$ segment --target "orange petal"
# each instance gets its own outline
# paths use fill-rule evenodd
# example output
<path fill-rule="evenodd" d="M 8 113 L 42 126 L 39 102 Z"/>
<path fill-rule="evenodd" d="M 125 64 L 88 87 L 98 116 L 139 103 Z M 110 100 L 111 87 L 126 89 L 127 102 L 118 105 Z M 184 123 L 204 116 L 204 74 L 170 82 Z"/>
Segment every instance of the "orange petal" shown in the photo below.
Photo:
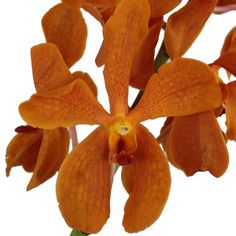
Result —
<path fill-rule="evenodd" d="M 105 51 L 106 55 L 104 59 L 105 63 L 104 75 L 110 102 L 111 110 L 112 113 L 127 113 L 128 109 L 128 88 L 133 57 L 139 48 L 148 30 L 148 23 L 150 12 L 148 3 L 144 0 L 137 1 L 135 0 L 123 0 L 117 7 L 112 17 L 110 17 L 104 28 Z"/>
<path fill-rule="evenodd" d="M 160 131 L 160 135 L 155 139 L 159 142 L 158 143 L 162 144 L 162 145 L 165 150 L 167 138 L 171 129 L 172 125 L 172 124 L 174 117 L 167 117 L 165 121 L 163 126 L 162 127 Z"/>
<path fill-rule="evenodd" d="M 213 64 L 224 68 L 225 69 L 229 72 L 233 74 L 235 77 L 236 75 L 236 68 L 235 64 L 236 60 L 236 48 L 234 49 L 232 49 L 222 54 Z"/>
<path fill-rule="evenodd" d="M 103 128 L 98 128 L 73 150 L 71 154 L 67 157 L 60 168 L 57 184 L 57 197 L 60 209 L 68 225 L 71 227 L 79 229 L 87 233 L 96 233 L 101 230 L 101 229 L 106 222 L 109 216 L 110 207 L 109 207 L 111 184 L 111 166 L 108 159 L 109 153 L 107 135 L 107 131 Z"/>
<path fill-rule="evenodd" d="M 231 49 L 235 49 L 236 47 L 236 27 L 233 27 L 227 35 L 224 41 L 223 48 L 222 46 L 221 54 L 222 54 L 230 50 Z"/>
<path fill-rule="evenodd" d="M 236 140 L 236 107 L 235 103 L 236 99 L 236 81 L 232 81 L 226 85 L 226 97 L 224 101 L 225 105 L 226 118 L 227 134 L 226 132 L 227 138 L 228 138 L 232 140 Z"/>
<path fill-rule="evenodd" d="M 82 7 L 84 0 L 61 0 L 63 4 L 66 4 L 64 5 L 70 8 L 75 10 L 80 8 L 81 7 Z"/>
<path fill-rule="evenodd" d="M 104 25 L 111 15 L 113 14 L 115 7 L 110 7 L 96 8 L 94 5 L 90 4 L 86 4 L 86 3 L 83 5 L 83 9 L 89 13 L 104 26 Z"/>
<path fill-rule="evenodd" d="M 181 56 L 187 51 L 199 34 L 204 26 L 207 20 L 213 11 L 216 5 L 218 0 L 191 0 L 182 8 L 178 11 L 171 15 L 168 19 L 165 31 L 165 44 L 168 54 L 172 59 Z"/>
<path fill-rule="evenodd" d="M 110 7 L 115 5 L 117 1 L 118 0 L 62 0 L 62 3 L 66 5 L 68 7 L 75 10 L 75 9 L 79 9 L 81 7 L 85 4 L 88 3 L 94 6 L 95 7 L 100 7 L 105 6 Z"/>
<path fill-rule="evenodd" d="M 154 74 L 150 79 L 145 89 L 143 96 L 137 105 L 129 114 L 129 118 L 138 121 L 142 121 L 164 116 L 182 116 L 213 109 L 219 106 L 221 103 L 222 96 L 220 87 L 216 75 L 209 66 L 199 61 L 191 59 L 178 58 L 171 63 L 165 64 L 161 66 L 157 74 Z"/>
<path fill-rule="evenodd" d="M 51 130 L 43 130 L 43 135 L 41 145 L 38 154 L 36 165 L 31 179 L 27 187 L 27 191 L 32 189 L 36 187 L 44 182 L 53 176 L 59 169 L 68 152 L 69 147 L 70 137 L 67 129 L 63 128 L 58 128 Z"/>
<path fill-rule="evenodd" d="M 167 161 L 163 153 L 155 139 L 143 126 L 138 126 L 137 130 L 138 148 L 134 155 L 136 160 L 135 164 L 130 165 L 123 167 L 122 179 L 125 186 L 129 193 L 129 198 L 125 206 L 125 213 L 123 223 L 126 231 L 131 233 L 143 230 L 155 222 L 162 212 L 168 197 L 171 182 L 169 169 Z"/>
<path fill-rule="evenodd" d="M 32 172 L 34 170 L 36 161 L 37 161 L 38 152 L 40 147 L 42 135 L 41 131 L 37 132 L 27 133 L 19 133 L 16 135 L 14 137 L 10 142 L 7 147 L 6 154 L 6 165 L 7 163 L 6 171 L 6 175 L 9 176 L 10 174 L 11 168 L 14 167 L 22 165 L 24 169 L 28 172 Z"/>
<path fill-rule="evenodd" d="M 193 174 L 198 171 L 210 171 L 210 173 L 216 177 L 219 177 L 224 174 L 228 166 L 229 158 L 225 141 L 224 137 L 215 117 L 213 110 L 208 112 L 200 113 L 188 116 L 179 117 L 175 117 L 173 122 L 172 127 L 167 139 L 166 148 L 167 153 L 170 161 L 173 165 L 182 170 L 189 176 Z"/>
<path fill-rule="evenodd" d="M 171 0 L 167 1 L 159 0 L 148 0 L 150 5 L 151 11 L 151 18 L 154 18 L 162 16 L 167 13 L 174 9 L 174 8 L 180 4 L 181 0 Z"/>
<path fill-rule="evenodd" d="M 136 54 L 132 65 L 131 76 L 130 81 L 130 85 L 139 89 L 144 89 L 146 85 L 148 80 L 154 72 L 154 57 L 155 49 L 158 39 L 160 31 L 162 26 L 163 20 L 162 18 L 159 18 L 154 25 L 150 28 L 146 37 L 142 43 L 140 48 Z"/>
<path fill-rule="evenodd" d="M 230 5 L 236 4 L 236 0 L 218 0 L 217 6 L 221 6 Z"/>
<path fill-rule="evenodd" d="M 41 94 L 45 94 L 49 91 L 57 88 L 62 86 L 71 81 L 72 77 L 58 49 L 54 44 L 49 43 L 45 43 L 32 47 L 31 52 L 32 67 L 35 87 L 37 92 Z"/>
<path fill-rule="evenodd" d="M 119 0 L 84 0 L 84 2 L 89 3 L 97 7 L 114 7 Z"/>
<path fill-rule="evenodd" d="M 80 79 L 84 81 L 90 89 L 96 98 L 97 96 L 97 87 L 93 80 L 92 79 L 89 75 L 89 74 L 79 71 L 77 71 L 72 74 L 72 75 L 74 79 Z"/>
<path fill-rule="evenodd" d="M 67 85 L 62 88 L 62 93 L 55 96 L 41 96 L 36 94 L 32 96 L 29 100 L 21 104 L 19 108 L 19 111 L 24 120 L 29 124 L 34 127 L 41 127 L 47 129 L 51 129 L 59 127 L 69 127 L 73 126 L 77 124 L 105 124 L 109 116 L 108 114 L 98 102 L 93 94 L 89 88 L 84 81 L 80 80 L 76 80 L 76 81 Z"/>
<path fill-rule="evenodd" d="M 66 7 L 62 4 L 58 4 L 48 11 L 44 16 L 42 20 L 42 24 L 45 37 L 48 42 L 56 44 L 60 51 L 68 67 L 70 67 L 79 60 L 82 56 L 84 52 L 86 43 L 87 33 L 87 27 L 80 10 L 72 10 Z"/>

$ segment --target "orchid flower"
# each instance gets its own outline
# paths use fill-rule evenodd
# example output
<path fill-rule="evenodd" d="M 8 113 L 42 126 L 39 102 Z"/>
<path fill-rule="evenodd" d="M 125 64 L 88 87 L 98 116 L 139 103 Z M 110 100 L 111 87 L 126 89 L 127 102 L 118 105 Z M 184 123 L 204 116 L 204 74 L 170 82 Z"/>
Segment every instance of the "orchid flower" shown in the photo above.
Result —
<path fill-rule="evenodd" d="M 126 232 L 137 232 L 144 229 L 154 223 L 160 215 L 164 207 L 168 197 L 171 181 L 168 163 L 160 147 L 153 136 L 141 123 L 145 120 L 168 116 L 183 116 L 214 109 L 220 105 L 222 99 L 222 95 L 217 75 L 205 64 L 194 59 L 179 58 L 160 67 L 158 73 L 154 73 L 148 81 L 141 99 L 134 109 L 130 110 L 128 106 L 128 91 L 131 71 L 133 60 L 148 32 L 148 26 L 151 14 L 148 0 L 122 0 L 118 5 L 104 27 L 105 48 L 104 61 L 104 75 L 106 87 L 110 103 L 110 113 L 106 112 L 98 101 L 87 84 L 81 79 L 72 80 L 65 84 L 58 84 L 48 94 L 35 94 L 27 101 L 22 103 L 19 108 L 20 113 L 24 120 L 31 126 L 45 129 L 53 129 L 59 127 L 69 127 L 79 124 L 100 125 L 87 138 L 75 147 L 71 153 L 67 156 L 60 169 L 57 181 L 57 197 L 62 215 L 69 226 L 87 233 L 95 233 L 101 230 L 109 217 L 110 209 L 109 203 L 115 162 L 122 166 L 122 180 L 125 188 L 129 194 L 129 198 L 126 203 L 123 224 Z M 44 63 L 58 66 L 50 68 L 44 75 L 48 81 L 62 75 L 66 78 L 69 73 L 66 66 L 58 63 L 60 59 L 56 53 L 48 55 L 53 46 L 49 44 L 36 46 L 38 55 L 48 59 L 39 61 L 40 68 L 44 68 Z"/>
<path fill-rule="evenodd" d="M 219 177 L 224 174 L 228 166 L 229 158 L 228 151 L 226 145 L 227 139 L 236 140 L 236 110 L 235 106 L 236 92 L 236 85 L 235 81 L 225 84 L 220 80 L 223 95 L 221 105 L 218 109 L 190 115 L 186 116 L 175 117 L 171 119 L 169 117 L 161 131 L 161 135 L 158 140 L 162 143 L 165 150 L 166 150 L 169 161 L 176 167 L 184 171 L 187 176 L 193 175 L 198 171 L 208 171 L 216 177 Z M 228 74 L 236 75 L 235 65 L 236 55 L 235 26 L 227 35 L 222 48 L 220 57 L 213 63 L 209 66 L 214 66 L 213 70 L 219 71 L 215 66 L 222 67 L 227 70 Z M 226 116 L 226 122 L 227 130 L 226 135 L 224 135 L 217 121 L 217 117 L 225 110 Z"/>

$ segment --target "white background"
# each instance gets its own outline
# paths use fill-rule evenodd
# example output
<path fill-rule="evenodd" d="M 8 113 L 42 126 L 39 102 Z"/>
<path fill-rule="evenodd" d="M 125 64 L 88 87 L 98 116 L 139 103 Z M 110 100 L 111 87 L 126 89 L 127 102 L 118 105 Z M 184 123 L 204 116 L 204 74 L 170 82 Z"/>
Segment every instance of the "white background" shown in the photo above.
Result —
<path fill-rule="evenodd" d="M 41 29 L 40 20 L 44 13 L 51 7 L 58 2 L 45 0 L 36 1 L 24 0 L 18 1 L 1 1 L 0 12 L 0 97 L 0 107 L 1 111 L 0 122 L 0 230 L 0 236 L 39 236 L 46 235 L 69 236 L 71 230 L 65 223 L 58 209 L 55 194 L 55 177 L 51 179 L 41 186 L 29 192 L 24 191 L 32 174 L 25 173 L 21 167 L 14 168 L 9 178 L 5 178 L 5 150 L 8 143 L 13 136 L 15 127 L 24 124 L 17 111 L 19 103 L 27 99 L 34 91 L 31 68 L 30 53 L 31 46 L 44 42 L 44 38 Z M 235 152 L 236 146 L 235 142 L 228 142 L 230 154 L 230 165 L 225 175 L 219 179 L 213 177 L 208 173 L 199 173 L 192 177 L 188 178 L 181 172 L 171 167 L 172 179 L 172 187 L 169 199 L 163 213 L 158 221 L 151 227 L 136 235 L 151 236 L 165 236 L 176 235 L 187 236 L 212 235 L 216 236 L 227 235 L 236 235 L 236 161 Z M 214 61 L 218 55 L 225 36 L 236 22 L 236 11 L 222 15 L 213 15 L 208 22 L 202 33 L 186 56 L 202 60 L 207 63 Z M 89 30 L 87 48 L 83 59 L 73 67 L 71 71 L 80 70 L 89 72 L 99 87 L 99 101 L 108 109 L 107 97 L 104 91 L 102 69 L 97 69 L 94 63 L 95 57 L 102 39 L 101 26 L 87 14 L 85 16 Z M 123 212 L 123 207 L 127 198 L 127 194 L 123 188 L 120 179 L 120 172 L 118 172 L 113 185 L 111 201 L 111 217 L 98 236 L 111 236 L 126 235 L 121 224 Z M 145 122 L 154 135 L 158 136 L 161 118 L 157 120 Z M 79 139 L 82 140 L 95 127 L 85 126 L 78 126 Z M 130 103 L 135 95 L 135 91 L 131 91 Z M 224 120 L 220 120 L 223 128 L 224 128 Z"/>

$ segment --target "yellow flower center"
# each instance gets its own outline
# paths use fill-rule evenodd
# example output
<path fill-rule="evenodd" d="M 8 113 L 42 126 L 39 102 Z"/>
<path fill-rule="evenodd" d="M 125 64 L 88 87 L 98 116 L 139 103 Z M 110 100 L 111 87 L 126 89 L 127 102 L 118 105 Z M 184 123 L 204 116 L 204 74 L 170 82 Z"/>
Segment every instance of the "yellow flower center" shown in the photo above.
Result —
<path fill-rule="evenodd" d="M 110 157 L 112 162 L 115 162 L 121 164 L 119 165 L 124 165 L 132 163 L 134 160 L 134 158 L 132 154 L 136 151 L 137 147 L 137 143 L 135 130 L 133 125 L 132 125 L 130 121 L 123 117 L 119 117 L 114 120 L 109 126 L 109 141 Z"/>

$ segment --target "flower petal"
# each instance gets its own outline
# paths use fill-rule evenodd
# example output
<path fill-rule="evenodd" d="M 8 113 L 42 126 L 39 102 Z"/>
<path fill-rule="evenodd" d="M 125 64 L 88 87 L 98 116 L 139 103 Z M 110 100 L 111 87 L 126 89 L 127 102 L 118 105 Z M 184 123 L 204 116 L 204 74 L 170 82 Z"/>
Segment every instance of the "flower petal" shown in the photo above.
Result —
<path fill-rule="evenodd" d="M 79 71 L 77 71 L 72 74 L 72 75 L 74 79 L 80 79 L 84 81 L 90 89 L 94 95 L 96 97 L 97 97 L 97 93 L 98 93 L 96 85 L 92 79 L 89 74 Z"/>
<path fill-rule="evenodd" d="M 227 5 L 236 4 L 236 0 L 218 0 L 217 6 L 223 6 Z"/>
<path fill-rule="evenodd" d="M 9 176 L 10 174 L 11 168 L 14 167 L 22 165 L 22 166 L 27 172 L 31 172 L 34 170 L 37 159 L 39 149 L 41 144 L 42 133 L 40 130 L 39 132 L 25 133 L 19 133 L 13 137 L 13 138 L 10 142 L 7 147 L 6 154 L 6 162 L 7 166 L 6 169 L 6 175 Z"/>
<path fill-rule="evenodd" d="M 236 140 L 236 108 L 235 104 L 236 98 L 236 81 L 232 81 L 225 86 L 226 88 L 226 97 L 224 101 L 225 105 L 226 119 L 227 133 L 226 131 L 227 138 L 231 139 L 232 140 Z"/>
<path fill-rule="evenodd" d="M 106 123 L 109 118 L 108 114 L 98 102 L 93 94 L 89 88 L 84 81 L 80 80 L 75 80 L 74 82 L 69 84 L 65 86 L 61 89 L 63 93 L 59 94 L 56 94 L 56 96 L 41 96 L 36 94 L 32 96 L 29 100 L 21 104 L 19 108 L 19 111 L 24 120 L 29 124 L 34 127 L 41 127 L 47 129 L 51 129 L 59 127 L 69 127 L 73 126 L 77 124 L 102 124 Z"/>
<path fill-rule="evenodd" d="M 200 113 L 188 116 L 179 117 L 175 117 L 172 123 L 172 127 L 167 139 L 166 146 L 166 150 L 170 161 L 173 165 L 182 170 L 189 176 L 193 174 L 198 171 L 210 171 L 210 173 L 216 177 L 219 177 L 224 174 L 228 166 L 229 158 L 227 149 L 224 137 L 220 128 L 218 124 L 215 116 L 213 111 L 207 111 L 209 112 Z"/>
<path fill-rule="evenodd" d="M 117 0 L 84 0 L 84 2 L 89 3 L 97 7 L 114 7 L 116 4 Z"/>
<path fill-rule="evenodd" d="M 142 126 L 138 126 L 137 128 L 138 150 L 134 153 L 136 162 L 134 164 L 123 167 L 122 179 L 125 186 L 129 193 L 129 198 L 125 206 L 125 213 L 123 223 L 126 231 L 131 233 L 143 230 L 155 222 L 162 212 L 168 197 L 171 182 L 169 169 L 167 161 L 162 151 L 153 136 Z"/>
<path fill-rule="evenodd" d="M 158 18 L 155 24 L 150 27 L 148 33 L 146 37 L 142 43 L 140 48 L 136 54 L 132 65 L 130 84 L 132 86 L 139 89 L 144 89 L 146 85 L 148 80 L 154 72 L 154 57 L 155 49 L 158 39 L 160 31 L 162 26 L 163 20 L 162 18 Z"/>
<path fill-rule="evenodd" d="M 57 184 L 57 197 L 60 209 L 66 221 L 69 226 L 83 231 L 87 233 L 96 233 L 101 230 L 101 229 L 106 222 L 109 216 L 110 207 L 109 207 L 111 184 L 111 166 L 108 159 L 109 153 L 107 135 L 107 131 L 103 128 L 98 128 L 73 150 L 71 154 L 67 157 L 60 168 Z"/>
<path fill-rule="evenodd" d="M 112 113 L 127 113 L 128 109 L 128 88 L 133 57 L 140 46 L 148 30 L 148 23 L 150 12 L 148 3 L 144 0 L 137 1 L 135 0 L 123 0 L 117 7 L 112 17 L 110 17 L 104 28 L 104 32 L 105 56 L 104 60 L 105 64 L 104 75 L 110 102 L 111 110 Z"/>
<path fill-rule="evenodd" d="M 54 44 L 48 43 L 43 43 L 45 44 L 40 44 L 31 48 L 31 53 L 32 67 L 35 87 L 38 94 L 45 94 L 49 91 L 57 88 L 62 86 L 71 81 L 72 77 L 58 49 Z"/>
<path fill-rule="evenodd" d="M 232 49 L 224 53 L 214 62 L 212 63 L 215 65 L 222 67 L 235 76 L 236 76 L 236 68 L 235 64 L 236 60 L 236 48 L 234 49 Z"/>
<path fill-rule="evenodd" d="M 171 15 L 168 19 L 165 31 L 165 44 L 168 54 L 172 59 L 181 56 L 187 51 L 199 34 L 204 26 L 204 25 L 216 6 L 218 0 L 207 0 L 209 1 L 201 0 L 191 0 L 182 8 L 178 11 Z"/>
<path fill-rule="evenodd" d="M 44 16 L 42 20 L 42 24 L 45 37 L 48 42 L 56 44 L 60 51 L 68 67 L 70 67 L 79 60 L 82 56 L 84 52 L 86 43 L 87 33 L 87 27 L 80 10 L 72 10 L 66 7 L 62 4 L 58 4 L 48 11 Z"/>
<path fill-rule="evenodd" d="M 61 0 L 63 4 L 68 7 L 75 10 L 81 8 L 83 4 L 84 0 Z"/>
<path fill-rule="evenodd" d="M 224 41 L 223 48 L 222 46 L 221 54 L 222 54 L 232 49 L 235 49 L 236 47 L 236 27 L 233 27 L 227 35 Z"/>
<path fill-rule="evenodd" d="M 94 18 L 100 22 L 103 27 L 104 25 L 112 14 L 113 14 L 115 7 L 116 6 L 110 7 L 106 7 L 98 8 L 93 6 L 95 5 L 85 3 L 83 6 L 83 9 L 93 16 Z"/>
<path fill-rule="evenodd" d="M 154 18 L 162 16 L 167 13 L 174 9 L 176 7 L 180 4 L 181 0 L 171 0 L 167 1 L 159 0 L 149 0 L 149 2 L 151 10 L 151 18 Z"/>
<path fill-rule="evenodd" d="M 76 9 L 77 9 L 81 8 L 84 4 L 88 3 L 94 6 L 95 7 L 101 7 L 103 6 L 110 7 L 115 5 L 117 0 L 62 0 L 63 5 L 64 4 L 68 7 L 75 10 Z"/>
<path fill-rule="evenodd" d="M 166 64 L 160 67 L 159 71 L 151 77 L 145 89 L 143 96 L 135 108 L 128 115 L 129 118 L 137 121 L 142 121 L 164 116 L 182 116 L 213 109 L 219 106 L 221 103 L 222 96 L 220 86 L 217 80 L 216 74 L 212 71 L 210 67 L 199 61 L 191 59 L 179 58 L 170 63 Z"/>
<path fill-rule="evenodd" d="M 68 152 L 69 147 L 70 137 L 67 129 L 63 128 L 59 128 L 51 130 L 43 130 L 42 142 L 39 150 L 36 165 L 34 169 L 33 174 L 29 183 L 27 187 L 27 191 L 32 189 L 36 187 L 44 182 L 53 176 L 59 169 Z"/>

